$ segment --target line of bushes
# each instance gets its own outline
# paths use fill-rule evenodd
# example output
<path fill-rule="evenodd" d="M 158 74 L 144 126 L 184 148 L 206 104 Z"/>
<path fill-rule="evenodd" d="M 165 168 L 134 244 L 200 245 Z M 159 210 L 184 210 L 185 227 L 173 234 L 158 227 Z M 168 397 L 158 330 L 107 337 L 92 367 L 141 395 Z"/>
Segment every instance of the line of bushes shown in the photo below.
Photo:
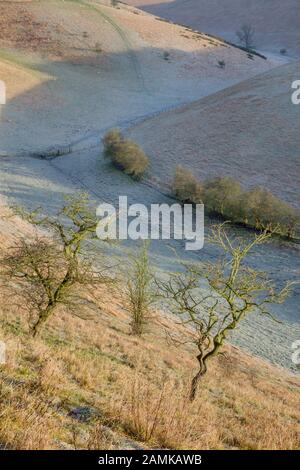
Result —
<path fill-rule="evenodd" d="M 115 166 L 136 179 L 140 179 L 143 175 L 149 164 L 149 160 L 147 156 L 139 146 L 137 143 L 130 139 L 125 139 L 119 129 L 110 129 L 105 135 L 102 140 L 104 148 L 104 156 L 110 159 Z"/>
<path fill-rule="evenodd" d="M 264 229 L 269 226 L 279 234 L 290 238 L 294 237 L 300 227 L 300 214 L 291 206 L 274 195 L 268 190 L 259 186 L 254 187 L 248 190 L 244 190 L 238 180 L 228 176 L 211 178 L 202 182 L 198 180 L 190 170 L 180 165 L 176 167 L 171 187 L 173 195 L 181 202 L 198 203 L 203 203 L 208 213 L 219 216 L 234 223 L 257 229 Z M 115 166 L 136 179 L 141 178 L 149 165 L 149 160 L 147 156 L 137 143 L 130 139 L 125 139 L 119 129 L 111 129 L 105 135 L 102 141 L 104 148 L 104 156 L 110 159 Z"/>
<path fill-rule="evenodd" d="M 259 229 L 265 228 L 269 226 L 276 230 L 281 236 L 294 237 L 300 222 L 300 214 L 291 206 L 275 196 L 268 190 L 259 186 L 254 187 L 249 190 L 244 190 L 239 182 L 235 179 L 228 176 L 212 178 L 201 182 L 195 177 L 191 171 L 181 166 L 176 167 L 171 187 L 173 195 L 182 202 L 201 203 L 205 205 L 207 212 L 219 216 L 232 222 Z"/>

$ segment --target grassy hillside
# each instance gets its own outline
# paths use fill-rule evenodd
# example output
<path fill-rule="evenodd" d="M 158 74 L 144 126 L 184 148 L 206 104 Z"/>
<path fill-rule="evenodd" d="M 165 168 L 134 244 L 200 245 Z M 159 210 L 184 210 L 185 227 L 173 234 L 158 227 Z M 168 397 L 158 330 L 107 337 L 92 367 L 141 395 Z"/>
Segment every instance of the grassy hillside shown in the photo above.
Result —
<path fill-rule="evenodd" d="M 300 56 L 300 35 L 299 31 L 300 25 L 299 4 L 298 0 L 254 0 L 250 2 L 246 0 L 150 0 L 125 0 L 128 4 L 136 6 L 154 14 L 181 24 L 185 24 L 210 33 L 219 35 L 229 40 L 237 40 L 235 33 L 244 23 L 251 24 L 255 29 L 255 44 L 259 49 L 277 53 L 284 47 L 291 56 Z"/>
<path fill-rule="evenodd" d="M 0 151 L 10 153 L 38 152 L 57 145 L 61 146 L 99 135 L 106 128 L 116 125 L 123 125 L 138 118 L 190 101 L 274 67 L 273 62 L 256 57 L 251 61 L 245 52 L 186 28 L 161 21 L 153 16 L 122 4 L 115 8 L 98 2 L 84 1 L 40 0 L 42 1 L 0 2 L 0 67 L 12 67 L 12 74 L 4 73 L 8 91 L 8 101 L 2 112 L 2 123 L 0 133 Z M 223 60 L 230 64 L 227 70 L 218 68 L 218 62 Z M 23 74 L 34 73 L 36 78 L 34 82 Z M 23 86 L 17 87 L 19 80 Z"/>
<path fill-rule="evenodd" d="M 191 403 L 188 399 L 191 381 L 199 369 L 191 337 L 195 331 L 181 325 L 168 309 L 151 308 L 145 333 L 139 337 L 132 334 L 130 313 L 124 291 L 129 256 L 136 247 L 132 240 L 104 252 L 123 278 L 114 284 L 76 292 L 81 303 L 58 307 L 34 338 L 30 332 L 30 295 L 36 295 L 36 307 L 41 306 L 43 301 L 33 283 L 24 296 L 11 289 L 20 285 L 4 276 L 3 256 L 11 253 L 13 243 L 32 239 L 36 232 L 30 224 L 13 215 L 7 206 L 13 203 L 31 210 L 41 205 L 44 215 L 52 215 L 60 209 L 65 197 L 84 190 L 91 201 L 117 203 L 119 195 L 127 195 L 129 203 L 159 204 L 175 202 L 165 193 L 175 167 L 179 162 L 190 168 L 194 176 L 204 177 L 222 173 L 237 176 L 245 186 L 264 184 L 295 206 L 299 205 L 299 150 L 298 107 L 290 105 L 290 82 L 299 76 L 299 62 L 271 71 L 278 62 L 260 58 L 199 32 L 169 22 L 121 3 L 114 9 L 108 0 L 14 0 L 0 2 L 0 78 L 6 82 L 7 104 L 0 107 L 0 347 L 5 346 L 5 362 L 0 354 L 0 449 L 300 449 L 299 378 L 296 365 L 291 360 L 291 345 L 299 336 L 299 288 L 273 313 L 284 321 L 279 324 L 266 316 L 253 314 L 243 322 L 232 340 L 212 362 L 208 372 L 201 381 L 196 399 Z M 143 181 L 136 181 L 114 167 L 103 156 L 100 140 L 106 130 L 116 125 L 137 140 L 150 158 L 150 166 Z M 299 276 L 299 247 L 282 246 L 277 239 L 254 251 L 248 265 L 269 273 L 278 285 Z M 185 253 L 180 240 L 173 243 L 153 242 L 150 255 L 155 270 L 160 273 L 176 272 L 180 259 L 198 263 L 200 258 L 215 263 L 220 254 L 217 247 L 205 246 L 202 252 Z M 44 158 L 49 148 L 56 157 L 60 148 L 67 152 L 59 158 Z M 95 250 L 90 258 L 96 264 L 97 240 L 87 247 Z M 64 264 L 54 271 L 64 279 Z M 12 263 L 20 273 L 15 251 Z M 44 230 L 45 248 L 50 235 Z M 239 231 L 246 241 L 249 234 Z M 47 281 L 42 287 L 49 293 Z M 174 336 L 182 341 L 171 341 Z"/>
<path fill-rule="evenodd" d="M 296 449 L 300 444 L 298 403 L 299 399 L 299 378 L 261 360 L 253 358 L 237 348 L 228 346 L 215 362 L 201 384 L 195 401 L 191 403 L 187 399 L 190 380 L 197 367 L 192 346 L 174 344 L 169 338 L 180 331 L 188 339 L 190 333 L 174 322 L 174 317 L 160 311 L 153 311 L 146 333 L 140 338 L 130 335 L 130 320 L 121 286 L 98 290 L 93 296 L 98 308 L 88 317 L 73 316 L 60 309 L 44 328 L 40 336 L 34 339 L 28 334 L 27 323 L 21 308 L 2 298 L 0 312 L 0 339 L 6 343 L 6 364 L 0 366 L 1 401 L 0 408 L 0 442 L 3 449 L 135 449 L 139 448 L 240 449 Z M 22 234 L 30 235 L 31 227 L 16 218 L 2 218 L 9 213 L 1 206 L 1 247 L 6 248 Z M 8 238 L 13 228 L 17 228 L 18 235 Z"/>
<path fill-rule="evenodd" d="M 158 177 L 162 174 L 172 176 L 176 164 L 183 164 L 202 180 L 206 177 L 227 175 L 236 177 L 246 188 L 260 184 L 299 209 L 300 194 L 299 165 L 298 151 L 300 143 L 299 132 L 299 108 L 291 103 L 291 84 L 299 74 L 300 66 L 299 61 L 280 67 L 273 71 L 237 85 L 198 101 L 190 105 L 160 115 L 135 126 L 130 132 L 130 136 L 137 140 L 149 155 L 151 161 L 153 174 Z"/>

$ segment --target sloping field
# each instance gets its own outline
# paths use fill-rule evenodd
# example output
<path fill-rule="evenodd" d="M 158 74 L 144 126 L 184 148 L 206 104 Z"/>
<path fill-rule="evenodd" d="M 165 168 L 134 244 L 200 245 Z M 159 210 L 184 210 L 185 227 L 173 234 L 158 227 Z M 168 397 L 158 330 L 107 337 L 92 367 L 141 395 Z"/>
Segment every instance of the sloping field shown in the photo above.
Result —
<path fill-rule="evenodd" d="M 182 164 L 191 169 L 201 179 L 208 176 L 227 175 L 236 176 L 247 188 L 258 184 L 264 186 L 295 206 L 300 208 L 300 161 L 299 157 L 300 139 L 300 106 L 293 105 L 291 101 L 291 84 L 300 74 L 300 63 L 296 62 L 278 68 L 273 71 L 222 91 L 184 107 L 160 115 L 137 125 L 130 132 L 130 136 L 139 141 L 150 156 L 152 173 L 157 176 L 164 175 L 164 180 L 170 178 L 177 164 Z"/>
<path fill-rule="evenodd" d="M 113 8 L 98 2 L 43 0 L 38 2 L 0 2 L 0 79 L 7 81 L 8 97 L 7 105 L 3 107 L 0 132 L 0 151 L 10 153 L 42 150 L 57 144 L 61 145 L 80 140 L 113 125 L 122 124 L 143 116 L 194 100 L 271 68 L 275 63 L 255 57 L 251 60 L 245 52 L 182 27 L 164 22 L 148 14 L 123 5 Z M 219 60 L 225 60 L 228 65 L 225 70 L 217 66 Z M 17 82 L 21 82 L 18 93 L 13 93 Z M 15 71 L 8 75 L 9 66 Z"/>
<path fill-rule="evenodd" d="M 281 368 L 249 355 L 239 348 L 227 345 L 223 353 L 211 363 L 208 374 L 202 379 L 201 387 L 194 403 L 188 403 L 187 394 L 192 375 L 197 371 L 196 351 L 188 342 L 191 333 L 176 322 L 172 316 L 157 310 L 151 312 L 151 319 L 142 338 L 130 334 L 130 319 L 121 284 L 94 289 L 93 299 L 97 307 L 87 318 L 80 318 L 59 308 L 45 326 L 39 337 L 33 339 L 28 334 L 28 319 L 25 313 L 1 291 L 0 316 L 0 336 L 7 346 L 6 363 L 0 367 L 0 435 L 1 449 L 64 449 L 69 450 L 78 449 L 187 449 L 297 449 L 299 445 L 299 377 Z M 9 212 L 0 199 L 0 234 L 1 248 L 7 249 L 21 237 L 35 236 L 31 226 L 17 217 L 7 218 Z M 183 337 L 182 345 L 168 340 L 170 335 Z M 90 299 L 90 293 L 83 292 L 84 299 Z"/>
<path fill-rule="evenodd" d="M 229 40 L 237 41 L 235 33 L 244 23 L 252 24 L 256 31 L 255 45 L 260 49 L 274 52 L 278 52 L 285 47 L 291 55 L 300 55 L 300 5 L 298 0 L 181 0 L 125 0 L 128 4 L 136 6 L 154 14 L 181 24 L 185 24 L 197 29 L 214 34 L 220 35 Z"/>
<path fill-rule="evenodd" d="M 274 63 L 257 58 L 251 59 L 245 53 L 182 27 L 170 24 L 122 5 L 117 9 L 94 3 L 63 1 L 30 2 L 0 2 L 0 30 L 7 30 L 0 41 L 1 53 L 1 73 L 7 85 L 8 102 L 2 109 L 0 132 L 0 151 L 8 153 L 8 157 L 0 159 L 0 193 L 11 202 L 33 208 L 41 205 L 47 214 L 60 207 L 64 195 L 80 190 L 87 191 L 92 198 L 116 203 L 120 195 L 127 195 L 130 202 L 157 203 L 173 201 L 146 183 L 138 183 L 109 165 L 101 156 L 99 141 L 104 129 L 117 125 L 125 128 L 140 118 L 205 96 L 274 67 Z M 276 313 L 287 322 L 279 325 L 263 317 L 252 317 L 240 330 L 234 341 L 254 353 L 286 367 L 295 367 L 291 362 L 291 343 L 299 338 L 298 308 L 300 292 L 296 292 L 283 307 L 279 306 Z M 184 114 L 189 107 L 162 115 L 149 122 L 159 123 L 156 137 L 149 133 L 149 142 L 139 135 L 152 159 L 151 173 L 167 180 L 176 162 L 184 163 L 185 156 L 177 153 L 174 146 L 179 142 L 176 134 L 165 134 L 171 144 L 161 141 L 162 137 L 176 115 Z M 279 282 L 299 277 L 299 256 L 296 248 L 284 249 L 275 240 L 263 250 L 253 254 L 252 265 L 270 273 Z M 67 144 L 76 141 L 86 145 L 84 151 L 80 146 L 70 155 L 52 160 L 33 158 L 23 153 L 41 151 L 50 146 Z M 213 143 L 216 131 L 227 125 L 222 103 L 212 111 L 216 96 L 206 99 L 210 127 L 205 130 Z M 173 253 L 164 243 L 157 243 L 152 249 L 156 267 L 165 271 L 178 269 Z M 187 128 L 193 140 L 188 144 L 192 163 L 196 161 L 193 156 L 197 150 L 195 133 L 201 133 L 201 124 L 205 129 L 206 107 L 203 112 L 194 114 L 196 120 L 183 121 L 183 130 Z M 201 253 L 194 253 L 193 260 L 200 258 L 215 260 L 217 253 L 206 247 Z M 290 80 L 283 75 L 280 79 L 283 100 L 289 99 Z M 264 88 L 265 77 L 254 82 L 260 84 L 262 102 L 269 101 L 269 91 Z M 203 166 L 207 172 L 217 170 L 218 158 L 213 168 L 208 160 Z M 158 159 L 161 149 L 156 146 L 150 147 L 151 139 L 161 143 L 162 161 Z M 227 97 L 236 92 L 234 87 L 217 95 Z M 249 81 L 241 88 L 246 104 Z M 227 65 L 224 70 L 219 67 L 217 61 L 225 59 Z M 128 253 L 122 244 L 120 256 L 126 258 Z M 238 112 L 242 108 L 236 108 L 235 123 L 240 123 Z M 184 256 L 181 244 L 177 242 L 176 249 Z M 240 135 L 247 131 L 248 123 L 244 123 Z M 90 150 L 91 141 L 98 146 Z M 261 134 L 259 128 L 254 140 Z M 275 138 L 270 131 L 269 140 Z M 269 114 L 274 113 L 269 104 Z M 234 158 L 235 172 L 238 165 Z M 288 111 L 295 113 L 296 107 Z M 190 108 L 198 107 L 198 102 Z M 225 132 L 221 140 L 225 141 Z"/>

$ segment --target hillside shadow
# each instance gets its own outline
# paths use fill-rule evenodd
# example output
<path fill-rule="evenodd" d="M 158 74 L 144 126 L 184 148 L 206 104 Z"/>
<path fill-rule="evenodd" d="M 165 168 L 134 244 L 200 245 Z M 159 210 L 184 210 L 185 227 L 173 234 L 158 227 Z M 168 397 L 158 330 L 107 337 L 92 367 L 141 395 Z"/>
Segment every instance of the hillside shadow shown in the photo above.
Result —
<path fill-rule="evenodd" d="M 79 134 L 93 132 L 99 133 L 104 126 L 116 124 L 122 119 L 126 121 L 145 114 L 145 105 L 154 112 L 174 102 L 174 96 L 181 98 L 187 83 L 186 76 L 182 81 L 182 88 L 173 89 L 167 100 L 163 96 L 172 72 L 165 73 L 157 88 L 153 87 L 153 80 L 148 76 L 144 84 L 128 65 L 132 61 L 127 57 L 115 55 L 116 64 L 110 64 L 109 73 L 103 65 L 91 64 L 90 59 L 59 61 L 37 67 L 37 71 L 52 75 L 55 79 L 34 88 L 8 102 L 5 112 L 5 118 L 13 120 L 15 127 L 10 129 L 10 138 L 6 144 L 8 149 L 13 148 L 14 140 L 23 137 L 17 150 L 29 150 L 74 139 L 73 126 L 77 126 L 85 120 L 89 120 L 80 130 Z M 61 206 L 64 196 L 79 190 L 87 191 L 89 196 L 97 202 L 104 201 L 116 203 L 118 195 L 127 195 L 130 202 L 143 202 L 148 206 L 153 203 L 174 202 L 146 184 L 133 181 L 126 175 L 115 169 L 100 157 L 100 147 L 52 160 L 46 160 L 21 156 L 0 159 L 0 194 L 17 203 L 31 209 L 41 206 L 46 213 L 54 213 Z M 287 250 L 280 251 L 273 243 L 265 250 L 254 253 L 251 260 L 252 266 L 259 266 L 268 272 L 273 272 L 278 282 L 294 277 L 300 266 L 294 253 Z M 175 269 L 173 252 L 168 253 L 166 244 L 157 242 L 153 249 L 155 259 L 158 266 L 166 271 Z M 275 311 L 291 321 L 297 321 L 296 314 L 299 301 L 299 294 L 294 294 L 285 306 L 285 311 Z M 193 254 L 189 257 L 196 260 L 216 260 L 216 252 L 207 246 L 202 252 Z M 119 82 L 120 70 L 120 60 L 126 60 L 125 70 L 128 75 L 122 78 L 122 89 Z M 99 68 L 103 71 L 102 77 L 104 81 L 111 77 L 108 88 L 101 82 L 96 84 Z M 153 52 L 160 55 L 164 70 L 171 64 L 163 58 L 163 50 L 158 49 Z M 37 99 L 47 95 L 53 99 L 38 103 L 34 109 L 31 104 Z M 216 66 L 220 88 L 224 79 L 224 71 Z M 173 245 L 183 257 L 186 256 L 180 243 Z M 0 137 L 2 149 L 6 131 L 1 127 Z M 19 126 L 15 126 L 16 116 L 21 111 Z M 92 77 L 87 83 L 84 70 Z M 124 107 L 124 95 L 127 99 L 127 106 Z M 66 123 L 67 130 L 59 127 Z M 175 56 L 183 51 L 174 51 Z"/>
<path fill-rule="evenodd" d="M 143 0 L 139 4 L 138 8 L 161 18 L 166 21 L 182 24 L 197 30 L 223 37 L 225 40 L 236 43 L 238 42 L 236 31 L 240 29 L 243 24 L 251 24 L 255 30 L 255 46 L 260 50 L 279 54 L 281 49 L 286 49 L 289 57 L 298 59 L 300 56 L 300 16 L 298 11 L 299 7 L 295 1 L 280 9 L 277 1 L 272 11 L 272 15 L 270 15 L 270 9 L 262 2 L 258 0 L 251 2 L 244 1 L 226 3 L 221 1 L 203 0 L 175 0 L 168 2 L 155 3 L 151 5 L 143 4 Z"/>
<path fill-rule="evenodd" d="M 241 66 L 236 58 L 223 71 L 218 65 L 218 61 L 222 59 L 230 61 L 232 49 L 225 45 L 216 45 L 211 41 L 210 47 L 203 46 L 199 51 L 190 52 L 176 49 L 144 48 L 126 53 L 104 54 L 91 54 L 87 56 L 39 63 L 31 67 L 33 73 L 37 72 L 48 78 L 32 88 L 8 101 L 2 111 L 0 130 L 0 153 L 24 153 L 32 151 L 41 151 L 55 145 L 65 145 L 96 133 L 110 126 L 116 126 L 171 107 L 192 101 L 224 88 L 239 81 L 255 70 L 261 59 L 257 58 L 250 60 L 245 52 L 245 61 Z"/>

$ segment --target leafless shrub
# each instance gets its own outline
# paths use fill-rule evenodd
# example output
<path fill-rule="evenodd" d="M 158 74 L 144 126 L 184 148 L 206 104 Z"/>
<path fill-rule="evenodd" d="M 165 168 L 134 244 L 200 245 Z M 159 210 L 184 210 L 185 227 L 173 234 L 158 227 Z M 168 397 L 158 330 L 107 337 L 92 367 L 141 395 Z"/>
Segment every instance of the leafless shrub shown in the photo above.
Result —
<path fill-rule="evenodd" d="M 296 210 L 275 196 L 269 191 L 260 187 L 255 187 L 250 190 L 245 192 L 240 199 L 240 208 L 235 215 L 235 219 L 238 219 L 238 212 L 240 212 L 240 216 L 245 223 L 260 229 L 264 229 L 269 226 L 276 228 L 276 231 L 288 236 L 291 237 L 295 234 L 295 229 L 299 220 L 299 215 Z"/>
<path fill-rule="evenodd" d="M 145 326 L 149 316 L 149 310 L 154 301 L 154 296 L 152 288 L 153 276 L 149 261 L 148 250 L 148 246 L 144 244 L 136 256 L 131 258 L 131 264 L 128 273 L 128 278 L 126 291 L 127 303 L 128 301 L 131 318 L 131 328 L 132 334 L 140 336 L 144 331 Z"/>
<path fill-rule="evenodd" d="M 225 220 L 262 230 L 269 228 L 275 233 L 289 237 L 294 237 L 298 229 L 300 222 L 300 214 L 291 206 L 278 198 L 265 188 L 257 187 L 245 191 L 237 180 L 229 176 L 217 177 L 205 180 L 202 184 L 190 170 L 177 165 L 171 186 L 172 192 L 176 198 L 182 202 L 200 203 L 204 203 L 206 211 L 215 215 L 220 215 Z"/>
<path fill-rule="evenodd" d="M 112 161 L 114 165 L 133 177 L 137 179 L 141 178 L 149 165 L 149 159 L 137 143 L 136 143 L 130 139 L 124 139 L 120 131 L 116 129 L 112 129 L 106 133 L 102 141 L 104 148 L 104 156 Z"/>
<path fill-rule="evenodd" d="M 171 187 L 173 193 L 177 199 L 183 202 L 201 203 L 203 195 L 203 189 L 201 184 L 193 174 L 191 171 L 179 165 L 176 168 Z"/>
<path fill-rule="evenodd" d="M 227 216 L 232 213 L 236 204 L 239 200 L 242 190 L 240 183 L 232 177 L 227 176 L 223 177 L 219 177 L 207 180 L 204 184 L 204 203 L 206 207 L 210 212 L 214 212 L 223 215 Z"/>

